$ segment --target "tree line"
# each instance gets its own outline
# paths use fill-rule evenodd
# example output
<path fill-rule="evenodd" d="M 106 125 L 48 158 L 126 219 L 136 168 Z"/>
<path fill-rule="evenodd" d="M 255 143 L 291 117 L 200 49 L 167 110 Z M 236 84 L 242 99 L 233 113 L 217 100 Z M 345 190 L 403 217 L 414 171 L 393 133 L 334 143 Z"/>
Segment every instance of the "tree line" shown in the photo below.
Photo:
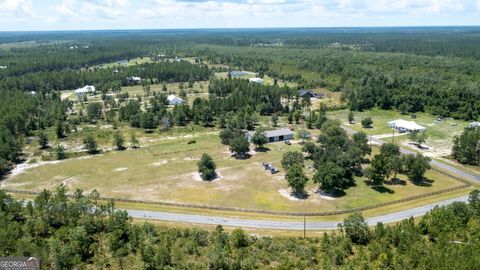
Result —
<path fill-rule="evenodd" d="M 102 202 L 97 191 L 86 194 L 80 190 L 70 191 L 64 186 L 60 186 L 53 192 L 45 190 L 31 201 L 25 202 L 12 197 L 0 189 L 0 256 L 34 256 L 40 258 L 42 269 L 104 268 L 123 269 L 290 269 L 294 268 L 309 269 L 350 269 L 354 268 L 411 269 L 475 269 L 480 262 L 477 252 L 480 247 L 478 232 L 480 228 L 480 190 L 471 192 L 468 203 L 457 202 L 447 206 L 436 207 L 416 222 L 411 218 L 388 226 L 380 223 L 370 228 L 360 213 L 352 214 L 339 224 L 338 230 L 316 237 L 305 238 L 250 235 L 239 228 L 227 233 L 220 225 L 211 231 L 198 228 L 181 228 L 157 226 L 149 223 L 132 222 L 126 211 L 115 209 L 113 202 Z"/>
<path fill-rule="evenodd" d="M 130 83 L 125 78 L 137 75 L 151 84 L 155 83 L 190 82 L 208 80 L 212 72 L 206 66 L 193 64 L 184 61 L 172 63 L 170 62 L 148 63 L 127 67 L 123 66 L 108 68 L 97 68 L 82 70 L 45 71 L 16 76 L 8 77 L 0 81 L 0 90 L 12 90 L 44 92 L 59 90 L 77 89 L 86 85 L 94 85 L 100 90 L 105 89 L 112 90 L 110 89 L 118 90 L 119 86 L 125 86 Z"/>

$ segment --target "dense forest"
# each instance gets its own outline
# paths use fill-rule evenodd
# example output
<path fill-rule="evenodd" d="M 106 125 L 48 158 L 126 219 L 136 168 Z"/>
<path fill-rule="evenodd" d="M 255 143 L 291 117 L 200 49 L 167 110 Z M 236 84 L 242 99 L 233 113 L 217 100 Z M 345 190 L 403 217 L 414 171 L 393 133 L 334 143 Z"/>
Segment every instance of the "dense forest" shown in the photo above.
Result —
<path fill-rule="evenodd" d="M 296 81 L 303 87 L 309 88 L 316 87 L 325 87 L 335 91 L 341 91 L 348 102 L 351 109 L 359 111 L 376 107 L 387 109 L 396 108 L 405 112 L 425 111 L 442 117 L 447 116 L 468 120 L 476 119 L 479 114 L 480 63 L 476 60 L 461 58 L 423 56 L 395 53 L 378 53 L 355 51 L 346 51 L 330 48 L 323 49 L 267 48 L 256 48 L 248 47 L 241 49 L 230 47 L 217 47 L 211 48 L 198 48 L 195 52 L 200 55 L 204 55 L 210 61 L 217 63 L 227 63 L 240 68 L 254 71 L 287 81 Z"/>
<path fill-rule="evenodd" d="M 113 203 L 98 202 L 99 194 L 94 191 L 86 196 L 80 189 L 73 192 L 73 198 L 67 199 L 67 189 L 61 185 L 54 193 L 45 190 L 31 202 L 21 202 L 0 189 L 0 256 L 36 256 L 41 259 L 42 269 L 80 269 L 86 267 L 102 269 L 315 269 L 380 269 L 475 269 L 480 263 L 478 253 L 480 246 L 480 194 L 478 190 L 472 192 L 468 204 L 458 202 L 448 206 L 437 207 L 416 222 L 412 218 L 387 227 L 380 223 L 373 228 L 369 228 L 360 214 L 353 214 L 346 218 L 337 231 L 317 238 L 251 236 L 238 228 L 227 234 L 220 225 L 213 231 L 196 228 L 178 228 L 160 227 L 147 223 L 133 223 L 125 211 L 115 209 Z"/>
<path fill-rule="evenodd" d="M 128 76 L 141 76 L 146 84 L 203 81 L 211 79 L 218 67 L 208 68 L 206 64 L 228 64 L 233 69 L 245 69 L 280 80 L 296 82 L 300 88 L 324 87 L 334 91 L 339 91 L 351 110 L 365 110 L 375 107 L 386 109 L 397 109 L 404 113 L 423 111 L 442 117 L 449 116 L 460 119 L 476 120 L 480 113 L 480 96 L 479 27 L 454 27 L 414 28 L 285 29 L 232 30 L 96 31 L 85 32 L 5 33 L 0 39 L 0 72 L 1 118 L 0 157 L 1 171 L 18 160 L 22 144 L 33 131 L 54 125 L 61 126 L 67 120 L 65 113 L 71 104 L 60 101 L 58 90 L 73 89 L 89 84 L 94 85 L 101 92 L 118 91 Z M 210 97 L 209 101 L 196 100 L 192 107 L 180 106 L 170 113 L 165 108 L 165 94 L 157 94 L 147 112 L 141 112 L 135 101 L 129 101 L 127 109 L 106 99 L 104 107 L 118 110 L 119 121 L 129 121 L 133 127 L 155 128 L 160 125 L 184 125 L 189 122 L 213 125 L 215 118 L 223 128 L 229 111 L 236 114 L 238 128 L 249 127 L 255 122 L 255 115 L 288 114 L 289 119 L 298 120 L 308 101 L 299 100 L 294 91 L 282 85 L 266 86 L 251 85 L 242 80 L 212 80 L 209 87 Z M 138 57 L 150 58 L 154 62 L 137 65 L 101 68 L 97 65 L 132 59 Z M 199 63 L 165 61 L 176 57 L 195 57 Z M 290 106 L 282 106 L 281 99 L 287 99 Z M 310 126 L 317 120 L 307 119 Z M 26 94 L 34 90 L 38 95 Z M 474 164 L 471 159 L 465 163 Z"/>
<path fill-rule="evenodd" d="M 354 176 L 363 173 L 372 185 L 382 185 L 393 174 L 402 173 L 414 182 L 422 177 L 411 172 L 428 170 L 428 159 L 420 155 L 402 155 L 395 145 L 387 144 L 372 158 L 370 171 L 359 171 L 367 155 L 372 153 L 364 133 L 349 138 L 337 123 L 326 119 L 326 107 L 310 109 L 311 100 L 297 96 L 300 88 L 326 88 L 340 93 L 350 110 L 362 111 L 373 108 L 396 109 L 406 114 L 423 111 L 442 117 L 476 120 L 480 114 L 480 27 L 463 27 L 411 28 L 179 30 L 1 33 L 0 43 L 0 176 L 21 161 L 23 146 L 35 136 L 40 140 L 49 127 L 59 139 L 68 137 L 72 129 L 83 123 L 91 124 L 101 119 L 113 124 L 117 121 L 148 131 L 193 123 L 207 127 L 218 126 L 222 143 L 245 148 L 244 130 L 254 130 L 260 116 L 285 117 L 289 124 L 303 122 L 310 128 L 321 130 L 317 143 L 306 143 L 302 149 L 318 171 L 313 180 L 327 191 L 343 190 L 355 184 Z M 125 211 L 115 209 L 113 203 L 100 202 L 97 191 L 87 195 L 78 190 L 67 196 L 67 187 L 61 186 L 54 192 L 44 191 L 31 202 L 18 201 L 0 189 L 0 256 L 39 256 L 44 269 L 92 268 L 105 269 L 348 269 L 356 268 L 409 269 L 476 269 L 480 263 L 480 191 L 472 192 L 469 202 L 436 208 L 417 221 L 409 219 L 390 226 L 379 224 L 370 229 L 359 214 L 349 215 L 336 231 L 319 238 L 269 237 L 250 236 L 238 228 L 227 234 L 221 226 L 212 232 L 197 228 L 183 229 L 133 223 Z M 476 165 L 480 163 L 479 147 L 480 133 L 478 129 L 468 128 L 454 140 L 452 156 L 461 163 Z M 196 98 L 190 103 L 168 108 L 166 83 L 179 83 L 180 97 L 185 97 L 184 83 L 190 88 L 195 82 L 208 81 L 209 99 Z M 284 83 L 296 82 L 298 89 L 288 88 L 286 84 L 260 85 L 241 79 L 213 78 L 215 71 L 227 71 L 226 67 L 214 64 L 228 65 L 231 69 L 257 72 L 260 77 L 269 76 Z M 70 115 L 74 103 L 60 98 L 60 91 L 80 87 L 93 84 L 101 95 L 101 101 L 89 102 L 87 97 L 78 101 L 82 108 L 78 114 Z M 130 97 L 120 91 L 128 76 L 141 76 L 145 96 Z M 149 63 L 128 66 L 102 67 L 98 65 L 137 58 L 150 58 Z M 84 138 L 88 153 L 97 153 L 94 139 Z M 163 84 L 162 92 L 150 92 L 151 84 Z M 168 61 L 177 58 L 196 58 L 196 61 Z"/>
<path fill-rule="evenodd" d="M 51 33 L 31 33 L 25 37 L 10 33 L 11 42 L 31 38 L 27 41 L 37 41 L 34 45 L 14 46 L 0 49 L 0 64 L 9 67 L 0 71 L 0 88 L 27 90 L 47 88 L 56 90 L 73 88 L 85 83 L 102 83 L 106 80 L 118 80 L 106 70 L 83 72 L 79 70 L 99 64 L 140 57 L 154 57 L 160 54 L 170 57 L 179 56 L 194 56 L 211 63 L 228 64 L 235 68 L 247 69 L 279 79 L 298 82 L 301 87 L 326 87 L 335 91 L 342 91 L 352 110 L 365 110 L 376 106 L 387 109 L 396 108 L 406 112 L 426 111 L 439 116 L 450 116 L 461 119 L 474 120 L 480 114 L 479 95 L 480 66 L 479 59 L 479 29 L 475 27 L 456 27 L 411 28 L 294 29 L 232 30 L 127 31 L 71 33 L 67 32 Z M 205 77 L 205 72 L 189 71 L 191 78 Z M 160 81 L 170 79 L 159 76 L 152 76 Z"/>

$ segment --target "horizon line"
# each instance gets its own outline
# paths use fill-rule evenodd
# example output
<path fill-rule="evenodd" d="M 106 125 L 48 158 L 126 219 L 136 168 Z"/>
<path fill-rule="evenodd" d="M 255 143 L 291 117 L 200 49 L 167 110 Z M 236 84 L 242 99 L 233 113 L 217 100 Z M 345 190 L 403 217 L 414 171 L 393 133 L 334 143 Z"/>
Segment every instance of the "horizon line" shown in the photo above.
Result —
<path fill-rule="evenodd" d="M 93 32 L 112 31 L 185 31 L 192 30 L 196 31 L 205 30 L 267 30 L 298 29 L 372 29 L 376 28 L 380 29 L 423 28 L 480 28 L 480 24 L 473 24 L 471 25 L 415 25 L 407 26 L 409 25 L 375 26 L 297 26 L 287 27 L 289 26 L 281 27 L 213 27 L 197 28 L 193 27 L 179 28 L 116 28 L 90 29 L 55 29 L 33 30 L 0 30 L 0 33 L 24 33 L 28 32 L 32 33 L 51 32 L 76 32 L 89 31 Z"/>

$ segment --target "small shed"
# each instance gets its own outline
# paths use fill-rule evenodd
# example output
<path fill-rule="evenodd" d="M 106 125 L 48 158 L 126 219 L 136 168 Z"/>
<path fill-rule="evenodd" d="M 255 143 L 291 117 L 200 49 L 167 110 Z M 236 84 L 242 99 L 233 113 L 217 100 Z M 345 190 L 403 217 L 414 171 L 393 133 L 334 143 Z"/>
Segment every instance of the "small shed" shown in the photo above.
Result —
<path fill-rule="evenodd" d="M 264 80 L 260 78 L 251 78 L 250 77 L 249 82 L 260 84 L 263 84 Z"/>

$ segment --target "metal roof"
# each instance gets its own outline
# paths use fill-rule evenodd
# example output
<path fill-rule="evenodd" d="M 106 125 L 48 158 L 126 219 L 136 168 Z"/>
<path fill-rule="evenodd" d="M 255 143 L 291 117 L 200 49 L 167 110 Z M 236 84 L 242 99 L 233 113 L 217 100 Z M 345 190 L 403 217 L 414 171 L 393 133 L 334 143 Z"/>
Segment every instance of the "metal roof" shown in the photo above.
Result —
<path fill-rule="evenodd" d="M 279 129 L 275 130 L 267 131 L 264 133 L 266 137 L 273 137 L 289 135 L 293 135 L 293 133 L 290 129 L 286 128 L 284 129 Z"/>
<path fill-rule="evenodd" d="M 398 119 L 396 120 L 390 121 L 388 122 L 388 126 L 391 127 L 401 128 L 409 130 L 416 130 L 421 131 L 425 130 L 425 127 L 422 126 L 413 121 L 407 121 L 402 119 Z"/>

